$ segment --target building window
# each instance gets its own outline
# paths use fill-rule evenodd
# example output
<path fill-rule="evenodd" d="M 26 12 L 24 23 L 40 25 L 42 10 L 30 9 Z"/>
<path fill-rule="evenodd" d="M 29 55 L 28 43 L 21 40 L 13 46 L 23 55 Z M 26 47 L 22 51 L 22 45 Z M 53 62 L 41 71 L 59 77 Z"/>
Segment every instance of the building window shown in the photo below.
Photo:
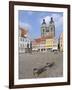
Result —
<path fill-rule="evenodd" d="M 20 40 L 22 41 L 22 37 Z"/>
<path fill-rule="evenodd" d="M 43 29 L 42 35 L 44 35 L 44 33 L 45 29 Z"/>
<path fill-rule="evenodd" d="M 44 30 L 43 28 L 43 32 L 44 34 Z"/>
<path fill-rule="evenodd" d="M 49 32 L 48 28 L 46 31 Z"/>
<path fill-rule="evenodd" d="M 19 46 L 22 47 L 22 44 Z"/>
<path fill-rule="evenodd" d="M 51 26 L 51 33 L 53 29 Z"/>

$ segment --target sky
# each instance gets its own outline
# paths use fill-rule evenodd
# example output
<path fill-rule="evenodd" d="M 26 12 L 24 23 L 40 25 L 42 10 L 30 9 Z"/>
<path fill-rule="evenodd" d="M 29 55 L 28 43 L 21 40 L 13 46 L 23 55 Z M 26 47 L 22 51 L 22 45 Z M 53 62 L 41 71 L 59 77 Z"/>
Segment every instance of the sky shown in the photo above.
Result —
<path fill-rule="evenodd" d="M 44 18 L 47 24 L 48 24 L 50 20 L 50 19 L 52 16 L 55 24 L 55 37 L 58 39 L 61 33 L 62 31 L 63 33 L 63 12 L 55 12 L 41 11 L 28 11 L 24 10 L 26 11 L 22 10 L 19 10 L 18 13 L 18 22 L 20 27 L 26 27 L 28 30 L 28 34 L 31 39 L 33 39 L 37 38 L 41 36 L 41 25 Z"/>

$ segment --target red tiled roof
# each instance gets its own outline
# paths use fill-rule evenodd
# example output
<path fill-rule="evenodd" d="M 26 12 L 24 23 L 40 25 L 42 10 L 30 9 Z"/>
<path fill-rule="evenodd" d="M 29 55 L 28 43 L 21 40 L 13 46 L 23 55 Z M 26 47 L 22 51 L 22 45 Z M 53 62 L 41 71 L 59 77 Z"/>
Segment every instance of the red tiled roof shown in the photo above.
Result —
<path fill-rule="evenodd" d="M 45 41 L 47 39 L 51 38 L 53 37 L 47 36 L 43 36 L 34 40 L 38 41 L 36 42 Z"/>
<path fill-rule="evenodd" d="M 24 28 L 20 28 L 22 27 L 18 28 L 21 30 L 21 36 L 23 37 L 29 32 Z"/>
<path fill-rule="evenodd" d="M 43 42 L 47 39 L 53 38 L 49 36 L 44 36 L 42 37 L 36 38 L 33 42 L 33 44 L 38 44 L 45 43 Z"/>

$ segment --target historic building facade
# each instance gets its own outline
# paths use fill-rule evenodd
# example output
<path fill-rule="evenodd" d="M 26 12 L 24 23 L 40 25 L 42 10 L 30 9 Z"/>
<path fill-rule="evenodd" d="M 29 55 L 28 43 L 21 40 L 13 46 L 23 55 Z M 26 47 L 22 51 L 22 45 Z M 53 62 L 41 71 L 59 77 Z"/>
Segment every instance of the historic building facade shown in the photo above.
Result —
<path fill-rule="evenodd" d="M 41 37 L 34 40 L 32 44 L 33 48 L 33 50 L 36 49 L 34 50 L 42 51 L 46 51 L 52 49 L 50 50 L 55 50 L 53 49 L 57 50 L 58 48 L 58 42 L 56 38 L 55 40 L 55 26 L 53 18 L 51 17 L 50 21 L 48 25 L 46 23 L 44 18 L 43 21 L 41 25 Z"/>
<path fill-rule="evenodd" d="M 29 40 L 27 33 L 29 32 L 24 28 L 19 28 L 19 35 L 18 39 L 19 45 L 19 53 L 23 53 L 26 52 L 27 49 L 27 45 L 30 49 L 30 38 Z"/>

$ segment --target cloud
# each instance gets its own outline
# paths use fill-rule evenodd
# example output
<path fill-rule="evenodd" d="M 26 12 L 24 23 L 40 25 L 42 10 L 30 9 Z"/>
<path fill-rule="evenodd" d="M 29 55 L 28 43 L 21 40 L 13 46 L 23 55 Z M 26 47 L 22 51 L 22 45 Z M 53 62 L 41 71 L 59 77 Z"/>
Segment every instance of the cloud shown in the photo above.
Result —
<path fill-rule="evenodd" d="M 62 16 L 59 14 L 52 14 L 51 18 L 52 16 L 55 22 L 56 27 L 59 27 L 63 25 L 63 16 Z"/>
<path fill-rule="evenodd" d="M 44 18 L 47 24 L 48 24 L 50 20 L 50 16 L 47 16 Z"/>
<path fill-rule="evenodd" d="M 47 17 L 44 17 L 40 19 L 40 23 L 44 22 L 43 21 L 44 18 L 47 24 L 48 24 L 50 20 L 50 16 L 45 16 Z"/>
<path fill-rule="evenodd" d="M 46 16 L 40 19 L 40 25 L 43 21 L 44 18 L 47 24 L 48 26 L 49 24 L 50 19 L 52 16 L 55 23 L 55 33 L 57 38 L 59 38 L 59 36 L 63 30 L 63 16 L 60 14 L 53 14 Z"/>
<path fill-rule="evenodd" d="M 28 23 L 21 22 L 20 21 L 19 26 L 23 28 L 27 28 L 29 31 L 31 29 L 31 25 Z"/>
<path fill-rule="evenodd" d="M 40 23 L 44 22 L 43 21 L 44 18 L 47 24 L 49 24 L 50 19 L 52 16 L 55 23 L 55 27 L 58 28 L 62 26 L 63 24 L 63 16 L 62 16 L 59 14 L 51 14 L 53 15 L 46 16 L 40 19 Z"/>

